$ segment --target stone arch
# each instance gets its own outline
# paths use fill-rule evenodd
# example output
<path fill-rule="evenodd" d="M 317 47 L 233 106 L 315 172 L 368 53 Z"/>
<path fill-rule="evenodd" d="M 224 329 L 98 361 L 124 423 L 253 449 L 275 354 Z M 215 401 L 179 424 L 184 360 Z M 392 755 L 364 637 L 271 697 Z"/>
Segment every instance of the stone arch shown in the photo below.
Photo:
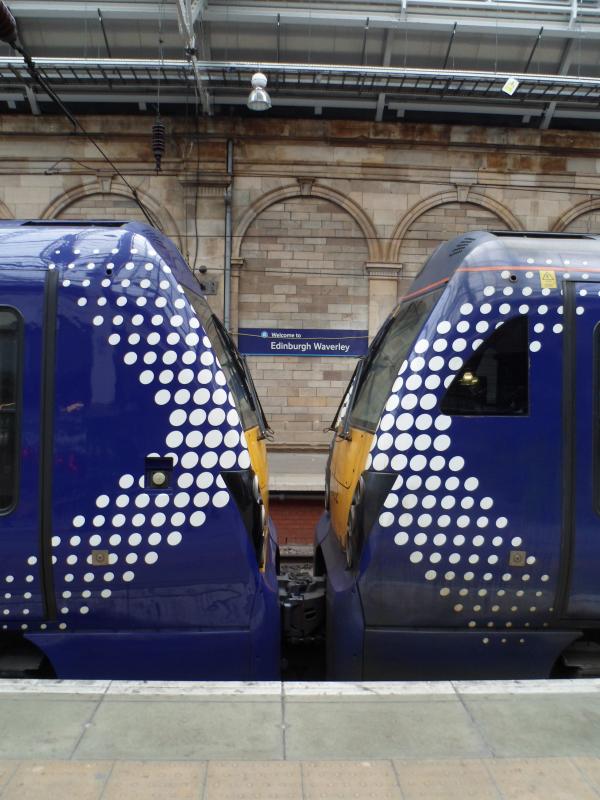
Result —
<path fill-rule="evenodd" d="M 368 247 L 368 261 L 376 261 L 381 260 L 381 247 L 378 233 L 371 219 L 359 205 L 342 193 L 334 189 L 317 183 L 311 179 L 299 179 L 298 183 L 275 189 L 263 195 L 248 207 L 239 220 L 233 235 L 232 252 L 233 258 L 239 258 L 241 254 L 242 243 L 247 230 L 258 216 L 271 206 L 289 199 L 300 197 L 314 197 L 327 200 L 340 207 L 352 217 L 363 233 Z"/>
<path fill-rule="evenodd" d="M 89 198 L 112 197 L 124 198 L 136 207 L 136 217 L 141 221 L 147 221 L 138 207 L 128 188 L 109 178 L 79 185 L 68 190 L 53 200 L 42 213 L 41 219 L 59 219 L 73 206 Z M 138 194 L 142 203 L 147 210 L 155 225 L 174 241 L 181 250 L 181 238 L 176 224 L 173 218 L 166 208 L 158 203 L 152 196 L 138 189 Z"/>
<path fill-rule="evenodd" d="M 573 206 L 558 217 L 551 229 L 552 232 L 562 232 L 573 226 L 573 232 L 586 232 L 584 231 L 576 231 L 578 221 L 580 228 L 583 221 L 581 218 L 586 217 L 598 223 L 597 231 L 600 233 L 600 198 L 589 198 Z M 595 232 L 592 229 L 591 233 Z"/>
<path fill-rule="evenodd" d="M 409 210 L 396 226 L 389 243 L 387 261 L 391 263 L 398 263 L 400 259 L 400 252 L 408 231 L 420 217 L 439 206 L 459 203 L 474 206 L 478 206 L 495 215 L 511 230 L 524 230 L 523 225 L 508 208 L 499 202 L 482 194 L 471 192 L 467 188 L 458 187 L 426 198 Z"/>
<path fill-rule="evenodd" d="M 369 318 L 369 280 L 364 267 L 369 258 L 368 241 L 356 218 L 338 203 L 317 193 L 300 193 L 296 191 L 277 196 L 277 202 L 265 203 L 263 209 L 246 228 L 240 247 L 236 278 L 237 290 L 233 292 L 238 329 L 291 329 L 299 337 L 302 330 L 325 329 L 324 338 L 336 340 L 338 330 L 367 331 Z M 310 359 L 298 351 L 291 353 L 281 348 L 272 354 L 248 357 L 255 383 L 279 445 L 297 448 L 326 446 L 330 434 L 324 432 L 332 420 L 344 389 L 356 364 L 355 360 L 339 351 L 334 357 L 312 353 Z M 253 334 L 242 332 L 239 342 L 244 350 L 250 340 L 241 337 Z"/>

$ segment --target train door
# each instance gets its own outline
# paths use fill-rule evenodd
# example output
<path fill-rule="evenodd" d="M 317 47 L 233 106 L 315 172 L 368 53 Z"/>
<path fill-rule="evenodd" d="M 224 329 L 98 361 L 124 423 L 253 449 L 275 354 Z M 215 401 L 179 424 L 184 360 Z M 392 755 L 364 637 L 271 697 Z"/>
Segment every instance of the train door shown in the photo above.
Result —
<path fill-rule="evenodd" d="M 56 290 L 56 273 L 22 267 L 0 270 L 0 592 L 0 624 L 3 630 L 16 631 L 39 629 L 48 613 L 48 598 L 52 602 L 46 581 L 50 546 L 49 514 L 50 486 L 47 480 L 51 455 L 49 438 L 51 433 L 46 424 L 45 406 L 50 381 L 44 363 L 52 358 L 53 325 L 51 299 Z"/>
<path fill-rule="evenodd" d="M 566 351 L 564 383 L 564 423 L 565 433 L 564 483 L 565 501 L 561 605 L 563 613 L 570 618 L 600 620 L 600 577 L 598 569 L 598 556 L 600 549 L 600 283 L 584 282 L 566 282 L 565 299 L 565 343 Z"/>

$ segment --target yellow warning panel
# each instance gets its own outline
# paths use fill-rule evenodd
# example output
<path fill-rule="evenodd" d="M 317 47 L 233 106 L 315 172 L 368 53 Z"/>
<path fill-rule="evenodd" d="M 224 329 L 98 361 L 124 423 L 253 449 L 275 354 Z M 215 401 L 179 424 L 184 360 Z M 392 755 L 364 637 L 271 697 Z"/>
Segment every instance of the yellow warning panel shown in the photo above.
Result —
<path fill-rule="evenodd" d="M 541 288 L 556 289 L 557 285 L 556 272 L 549 270 L 544 270 L 539 273 Z"/>

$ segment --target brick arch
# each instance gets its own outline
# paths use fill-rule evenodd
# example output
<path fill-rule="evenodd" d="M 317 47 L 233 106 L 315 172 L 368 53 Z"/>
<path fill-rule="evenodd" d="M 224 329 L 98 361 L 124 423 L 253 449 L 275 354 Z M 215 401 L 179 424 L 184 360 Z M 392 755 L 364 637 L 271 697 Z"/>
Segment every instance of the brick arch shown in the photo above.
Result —
<path fill-rule="evenodd" d="M 368 250 L 368 261 L 376 261 L 381 260 L 381 246 L 378 233 L 371 219 L 359 205 L 345 195 L 332 188 L 316 183 L 307 183 L 307 190 L 303 189 L 302 185 L 293 184 L 270 191 L 263 195 L 248 207 L 237 224 L 233 235 L 232 254 L 235 259 L 240 257 L 244 237 L 251 224 L 267 209 L 271 206 L 289 199 L 303 197 L 321 198 L 330 201 L 344 210 L 356 223 L 361 230 L 365 238 Z"/>
<path fill-rule="evenodd" d="M 574 205 L 558 217 L 551 229 L 552 232 L 563 232 L 580 218 L 588 214 L 594 214 L 594 212 L 599 212 L 594 216 L 600 216 L 600 198 L 591 198 Z"/>
<path fill-rule="evenodd" d="M 127 188 L 112 181 L 99 179 L 93 182 L 80 185 L 68 190 L 54 199 L 47 207 L 41 215 L 40 219 L 58 219 L 72 206 L 80 201 L 90 198 L 101 196 L 110 196 L 127 199 L 137 207 L 136 202 Z M 171 214 L 150 195 L 138 189 L 140 200 L 148 212 L 155 226 L 166 233 L 181 250 L 181 238 L 176 224 Z M 142 221 L 147 221 L 140 210 Z"/>
<path fill-rule="evenodd" d="M 402 246 L 408 231 L 419 218 L 436 207 L 457 203 L 474 206 L 478 206 L 495 215 L 511 230 L 524 230 L 523 225 L 506 206 L 493 199 L 481 194 L 469 192 L 464 193 L 457 189 L 453 189 L 431 196 L 412 207 L 398 223 L 391 237 L 388 248 L 388 256 L 385 260 L 391 263 L 398 263 Z"/>

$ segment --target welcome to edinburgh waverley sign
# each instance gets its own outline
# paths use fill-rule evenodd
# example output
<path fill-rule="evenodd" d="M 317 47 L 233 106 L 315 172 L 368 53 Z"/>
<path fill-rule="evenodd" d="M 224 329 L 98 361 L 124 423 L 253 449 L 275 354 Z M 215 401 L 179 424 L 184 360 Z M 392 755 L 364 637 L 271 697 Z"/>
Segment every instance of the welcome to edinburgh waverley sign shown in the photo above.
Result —
<path fill-rule="evenodd" d="M 279 356 L 306 356 L 359 357 L 366 354 L 368 346 L 368 330 L 343 330 L 263 328 L 240 328 L 238 332 L 238 346 L 241 353 L 246 355 Z"/>

